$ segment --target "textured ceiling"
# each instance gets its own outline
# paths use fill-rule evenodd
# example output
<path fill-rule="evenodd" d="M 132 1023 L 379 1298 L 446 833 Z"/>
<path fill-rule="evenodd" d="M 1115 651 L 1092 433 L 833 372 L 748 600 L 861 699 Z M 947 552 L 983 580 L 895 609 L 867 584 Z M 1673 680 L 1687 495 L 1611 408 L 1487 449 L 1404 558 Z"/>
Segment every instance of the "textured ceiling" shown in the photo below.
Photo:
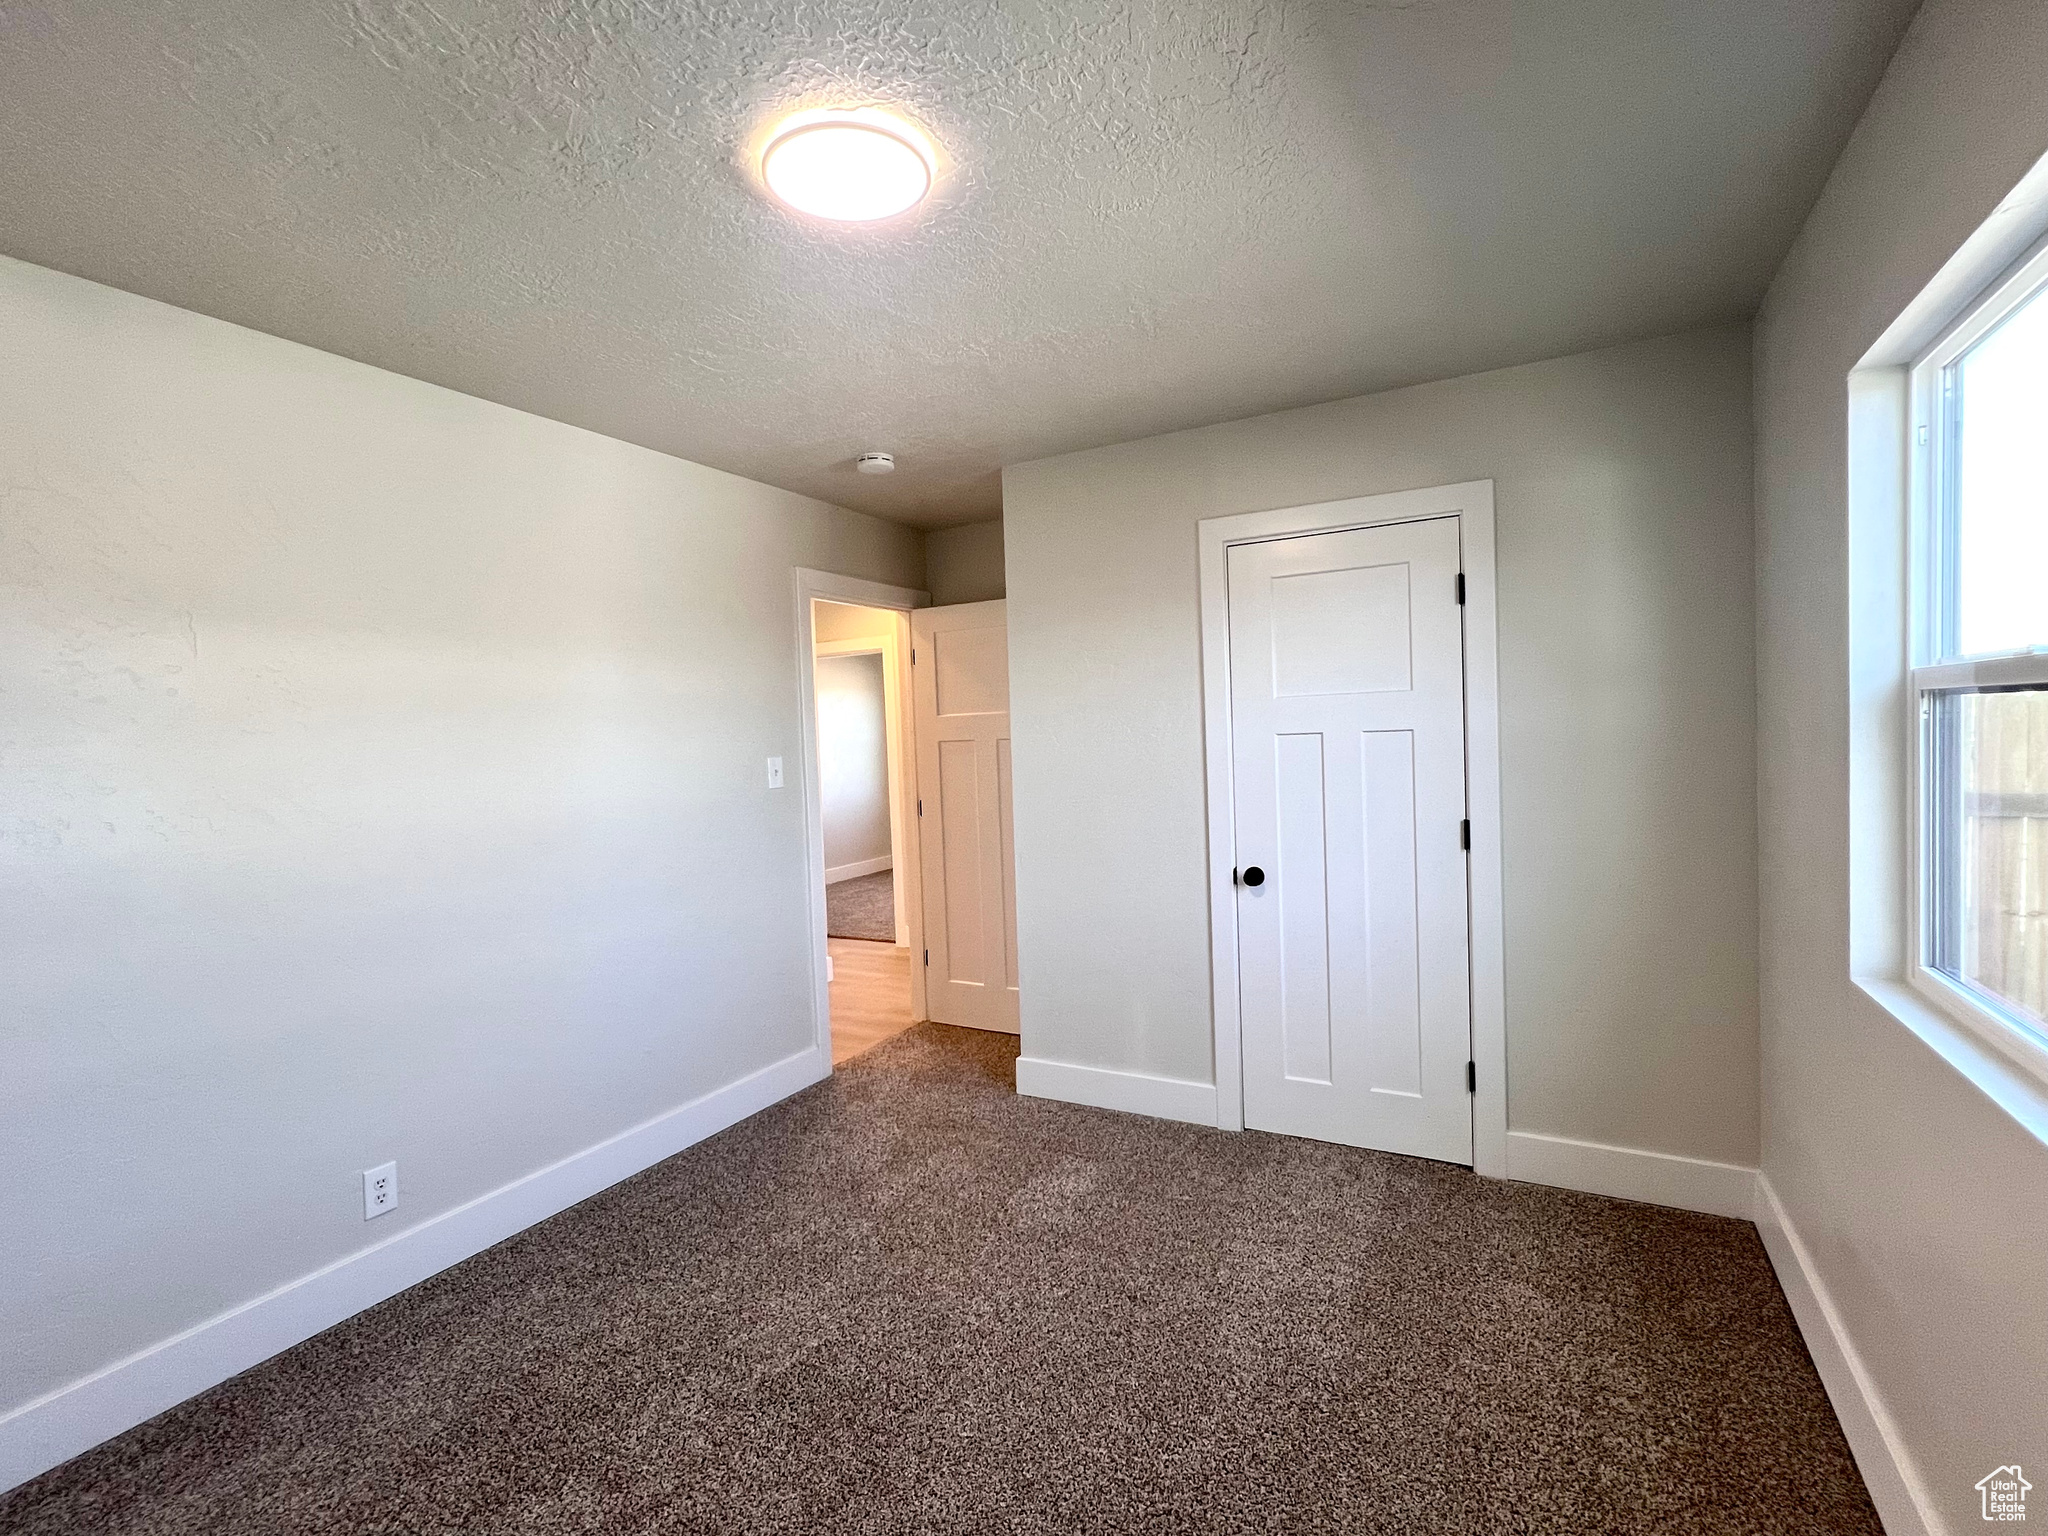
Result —
<path fill-rule="evenodd" d="M 0 244 L 8 253 L 601 432 L 904 521 L 944 526 L 998 511 L 1003 463 L 1550 355 L 1751 312 L 1912 8 L 1908 0 L 1211 0 L 1207 3 L 974 3 L 970 0 L 190 0 L 177 4 L 0 2 Z M 888 103 L 926 125 L 946 152 L 937 195 L 885 227 L 820 228 L 767 204 L 755 189 L 748 148 L 787 109 Z M 897 453 L 894 477 L 858 477 L 850 460 L 871 446 Z"/>

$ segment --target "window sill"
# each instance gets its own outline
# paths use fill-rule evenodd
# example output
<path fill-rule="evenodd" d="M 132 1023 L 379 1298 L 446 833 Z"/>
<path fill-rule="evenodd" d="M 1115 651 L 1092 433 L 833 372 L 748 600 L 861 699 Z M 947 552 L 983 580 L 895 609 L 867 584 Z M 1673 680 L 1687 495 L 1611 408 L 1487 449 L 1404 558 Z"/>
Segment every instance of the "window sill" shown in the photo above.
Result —
<path fill-rule="evenodd" d="M 2035 1054 L 2034 1046 L 2015 1039 L 2008 1048 L 1987 1038 L 1988 1025 L 1981 1029 L 1968 1026 L 1906 984 L 1890 978 L 1855 977 L 1861 990 L 2041 1142 L 2048 1145 L 2048 1070 L 2021 1056 Z"/>

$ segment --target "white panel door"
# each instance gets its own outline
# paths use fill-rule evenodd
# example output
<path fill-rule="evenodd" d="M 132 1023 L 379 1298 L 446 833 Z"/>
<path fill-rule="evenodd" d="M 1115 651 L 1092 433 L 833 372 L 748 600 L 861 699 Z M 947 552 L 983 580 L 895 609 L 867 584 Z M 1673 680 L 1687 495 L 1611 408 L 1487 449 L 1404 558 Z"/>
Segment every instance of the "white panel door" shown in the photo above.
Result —
<path fill-rule="evenodd" d="M 1472 1161 L 1464 740 L 1459 520 L 1446 518 L 1235 546 L 1228 552 L 1232 739 L 1245 1124 L 1255 1128 L 1467 1164 Z"/>
<path fill-rule="evenodd" d="M 1006 603 L 999 601 L 916 610 L 911 616 L 928 1014 L 938 1022 L 1016 1033 L 1019 1029 L 1012 857 Z"/>

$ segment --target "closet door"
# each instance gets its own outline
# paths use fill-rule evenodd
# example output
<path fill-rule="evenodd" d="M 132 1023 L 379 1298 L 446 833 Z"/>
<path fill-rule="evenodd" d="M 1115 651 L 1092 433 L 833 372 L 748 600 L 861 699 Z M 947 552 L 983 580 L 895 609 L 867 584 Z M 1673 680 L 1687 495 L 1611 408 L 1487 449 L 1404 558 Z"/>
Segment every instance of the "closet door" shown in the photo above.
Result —
<path fill-rule="evenodd" d="M 1472 1160 L 1462 632 L 1459 520 L 1443 518 L 1236 546 L 1228 552 L 1232 725 L 1245 1125 L 1255 1128 L 1467 1164 Z"/>

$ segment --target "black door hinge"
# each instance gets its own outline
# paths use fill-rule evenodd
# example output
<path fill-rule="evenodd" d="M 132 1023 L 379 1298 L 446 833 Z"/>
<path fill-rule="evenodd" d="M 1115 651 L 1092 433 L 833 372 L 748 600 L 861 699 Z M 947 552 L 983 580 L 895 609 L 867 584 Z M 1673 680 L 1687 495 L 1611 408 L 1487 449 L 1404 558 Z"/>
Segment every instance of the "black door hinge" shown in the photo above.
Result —
<path fill-rule="evenodd" d="M 1466 1078 L 1468 1094 L 1476 1094 L 1476 1065 L 1474 1061 L 1468 1060 Z"/>
<path fill-rule="evenodd" d="M 1456 602 L 1460 605 L 1466 604 L 1466 583 L 1464 573 L 1460 572 L 1456 575 L 1455 585 L 1456 591 Z"/>
<path fill-rule="evenodd" d="M 1471 824 L 1469 819 L 1461 820 L 1461 850 L 1469 851 L 1471 847 Z"/>
<path fill-rule="evenodd" d="M 922 800 L 920 796 L 916 801 L 917 809 L 917 814 L 920 818 L 924 815 Z"/>
<path fill-rule="evenodd" d="M 928 948 L 923 951 L 923 963 L 927 968 L 930 963 L 930 953 Z"/>

